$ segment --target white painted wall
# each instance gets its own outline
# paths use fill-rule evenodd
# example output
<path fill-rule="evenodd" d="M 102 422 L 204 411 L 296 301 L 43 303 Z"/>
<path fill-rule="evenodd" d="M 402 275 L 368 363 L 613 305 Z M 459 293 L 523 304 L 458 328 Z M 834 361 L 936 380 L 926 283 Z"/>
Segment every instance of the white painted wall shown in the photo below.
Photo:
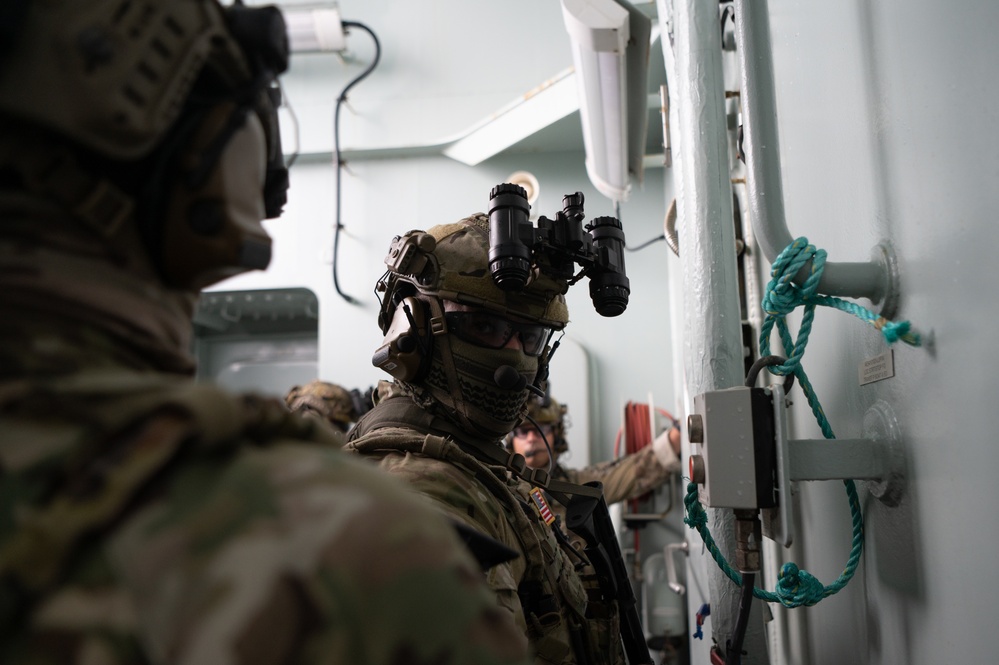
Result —
<path fill-rule="evenodd" d="M 842 312 L 819 309 L 804 364 L 836 433 L 842 438 L 861 437 L 864 416 L 876 401 L 887 403 L 897 416 L 906 448 L 908 489 L 900 506 L 891 509 L 861 490 L 866 518 L 866 551 L 857 575 L 847 589 L 811 608 L 792 610 L 792 618 L 805 631 L 774 649 L 772 663 L 889 663 L 992 662 L 992 598 L 999 585 L 991 554 L 997 543 L 999 526 L 989 517 L 999 504 L 999 493 L 991 477 L 999 463 L 988 399 L 998 388 L 991 333 L 999 312 L 994 290 L 999 274 L 993 254 L 999 235 L 991 219 L 999 201 L 994 181 L 999 172 L 999 142 L 994 131 L 999 95 L 991 82 L 999 53 L 993 30 L 999 23 L 999 5 L 988 2 L 810 2 L 770 0 L 785 207 L 792 237 L 803 235 L 828 252 L 830 261 L 866 261 L 876 243 L 890 242 L 899 260 L 902 299 L 899 314 L 935 341 L 927 348 L 895 347 L 896 377 L 860 387 L 858 365 L 887 348 L 877 331 Z M 850 514 L 840 482 L 802 483 L 800 531 L 794 560 L 827 584 L 840 575 L 850 547 Z M 820 438 L 818 427 L 798 388 L 794 390 L 792 438 Z M 709 557 L 694 556 L 690 591 L 703 597 L 704 563 L 714 566 Z M 708 640 L 692 662 L 706 662 Z"/>
<path fill-rule="evenodd" d="M 992 334 L 999 312 L 994 291 L 999 278 L 995 252 L 999 233 L 992 219 L 999 200 L 995 180 L 999 172 L 999 144 L 994 127 L 999 111 L 999 93 L 991 83 L 999 53 L 995 37 L 999 6 L 991 2 L 809 2 L 770 0 L 783 180 L 788 223 L 792 236 L 805 235 L 834 261 L 866 261 L 875 243 L 887 241 L 896 249 L 901 273 L 902 304 L 899 315 L 936 339 L 933 348 L 895 348 L 896 377 L 861 387 L 856 373 L 861 362 L 887 348 L 876 331 L 840 311 L 819 310 L 804 364 L 838 437 L 861 437 L 863 415 L 879 399 L 894 409 L 904 436 L 909 488 L 900 507 L 889 508 L 862 492 L 866 516 L 866 553 L 855 580 L 846 590 L 806 611 L 808 646 L 802 662 L 916 664 L 994 661 L 992 599 L 999 586 L 992 551 L 999 540 L 999 525 L 990 517 L 999 505 L 999 491 L 992 478 L 999 462 L 989 401 L 998 386 Z M 841 572 L 850 544 L 849 510 L 840 482 L 802 484 L 803 554 L 797 562 L 828 584 Z M 797 390 L 793 427 L 796 438 L 820 438 L 814 419 Z"/>

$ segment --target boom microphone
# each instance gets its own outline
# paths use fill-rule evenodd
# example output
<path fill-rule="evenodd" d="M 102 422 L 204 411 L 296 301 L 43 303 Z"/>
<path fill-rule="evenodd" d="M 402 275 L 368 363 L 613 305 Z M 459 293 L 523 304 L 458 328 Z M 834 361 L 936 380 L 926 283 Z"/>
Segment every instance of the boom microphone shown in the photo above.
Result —
<path fill-rule="evenodd" d="M 513 367 L 509 365 L 502 365 L 496 369 L 494 376 L 494 383 L 502 389 L 514 391 L 526 388 L 531 392 L 540 396 L 544 396 L 544 392 L 535 386 L 528 384 L 527 379 L 522 375 Z"/>

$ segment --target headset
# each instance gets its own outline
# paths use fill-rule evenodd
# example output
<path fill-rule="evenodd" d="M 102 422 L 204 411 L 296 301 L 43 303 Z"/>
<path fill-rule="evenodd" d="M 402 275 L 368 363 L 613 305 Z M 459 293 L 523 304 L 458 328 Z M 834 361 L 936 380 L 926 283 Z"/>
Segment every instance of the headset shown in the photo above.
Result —
<path fill-rule="evenodd" d="M 384 340 L 372 357 L 372 364 L 386 372 L 398 380 L 406 382 L 417 382 L 425 377 L 429 368 L 432 354 L 432 344 L 425 303 L 412 296 L 406 296 L 395 306 L 393 316 L 385 332 Z"/>
<path fill-rule="evenodd" d="M 286 202 L 289 180 L 284 161 L 276 112 L 281 100 L 276 78 L 288 68 L 289 49 L 285 21 L 276 7 L 249 8 L 238 4 L 225 8 L 226 25 L 251 66 L 250 80 L 235 89 L 225 89 L 206 67 L 178 120 L 152 158 L 148 176 L 138 195 L 139 229 L 145 243 L 164 280 L 172 287 L 197 289 L 251 269 L 265 269 L 271 260 L 271 240 L 259 221 L 279 217 Z"/>

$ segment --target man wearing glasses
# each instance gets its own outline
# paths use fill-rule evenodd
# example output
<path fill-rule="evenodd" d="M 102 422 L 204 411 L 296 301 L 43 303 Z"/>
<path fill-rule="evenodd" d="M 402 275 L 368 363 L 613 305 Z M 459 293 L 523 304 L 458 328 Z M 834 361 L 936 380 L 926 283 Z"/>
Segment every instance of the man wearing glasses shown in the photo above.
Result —
<path fill-rule="evenodd" d="M 395 237 L 385 261 L 388 269 L 375 287 L 383 299 L 378 321 L 385 338 L 371 361 L 396 379 L 390 390 L 378 389 L 382 399 L 349 432 L 347 449 L 379 462 L 381 468 L 403 479 L 477 539 L 469 545 L 476 551 L 500 606 L 508 611 L 526 635 L 537 663 L 619 665 L 625 663 L 618 629 L 617 602 L 587 595 L 589 584 L 576 570 L 586 563 L 556 526 L 541 488 L 548 479 L 544 471 L 529 469 L 523 458 L 504 449 L 503 438 L 525 417 L 528 396 L 543 393 L 553 334 L 567 325 L 566 282 L 535 271 L 522 291 L 503 291 L 495 285 L 489 271 L 489 218 L 481 213 L 456 222 Z"/>
<path fill-rule="evenodd" d="M 567 407 L 550 396 L 531 396 L 527 418 L 514 429 L 508 438 L 508 447 L 525 458 L 529 467 L 550 470 L 552 477 L 576 484 L 598 481 L 602 483 L 605 500 L 609 504 L 637 498 L 663 485 L 679 468 L 680 429 L 675 425 L 662 433 L 649 445 L 636 452 L 618 458 L 577 469 L 565 467 L 560 461 L 561 456 L 568 451 L 568 443 L 565 436 Z M 564 519 L 566 508 L 557 502 L 553 504 L 554 512 Z"/>

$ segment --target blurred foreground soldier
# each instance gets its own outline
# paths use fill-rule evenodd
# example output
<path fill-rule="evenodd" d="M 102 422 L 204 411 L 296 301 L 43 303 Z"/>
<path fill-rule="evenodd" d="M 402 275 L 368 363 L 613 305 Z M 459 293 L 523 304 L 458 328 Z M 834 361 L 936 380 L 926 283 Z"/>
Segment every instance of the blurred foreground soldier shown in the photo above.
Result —
<path fill-rule="evenodd" d="M 390 478 L 324 444 L 342 443 L 330 429 L 289 413 L 279 401 L 232 395 L 191 381 L 190 337 L 193 305 L 199 289 L 227 276 L 268 265 L 271 242 L 259 222 L 280 213 L 287 184 L 276 126 L 276 75 L 286 69 L 287 42 L 280 12 L 200 0 L 52 0 L 3 3 L 4 31 L 18 21 L 0 50 L 0 663 L 368 664 L 522 662 L 527 642 L 481 580 L 481 572 L 450 525 Z"/>
<path fill-rule="evenodd" d="M 319 380 L 315 380 L 303 386 L 294 386 L 285 397 L 286 404 L 290 410 L 308 417 L 314 417 L 328 422 L 342 433 L 346 433 L 352 424 L 365 412 L 370 409 L 370 398 L 356 390 L 350 391 L 336 384 Z"/>
<path fill-rule="evenodd" d="M 602 483 L 606 503 L 611 504 L 639 497 L 669 481 L 670 476 L 680 469 L 679 453 L 680 433 L 678 428 L 672 427 L 662 433 L 649 445 L 635 453 L 579 469 L 564 467 L 558 459 L 569 449 L 565 434 L 567 407 L 549 396 L 532 396 L 528 403 L 528 417 L 515 428 L 508 438 L 509 446 L 517 453 L 523 455 L 531 468 L 548 469 L 551 460 L 549 446 L 554 457 L 551 474 L 555 478 L 579 484 L 597 480 Z M 564 518 L 565 507 L 557 503 L 553 509 Z"/>
<path fill-rule="evenodd" d="M 623 664 L 617 605 L 579 577 L 575 565 L 585 563 L 556 528 L 541 491 L 523 476 L 544 485 L 546 473 L 527 474 L 523 458 L 505 452 L 501 439 L 523 418 L 527 397 L 547 371 L 552 330 L 561 330 L 569 320 L 565 300 L 566 282 L 538 273 L 522 291 L 499 290 L 489 273 L 489 219 L 480 213 L 451 224 L 441 225 L 395 238 L 385 262 L 390 267 L 376 287 L 384 295 L 378 322 L 386 338 L 372 361 L 397 379 L 391 391 L 379 386 L 379 401 L 348 434 L 347 449 L 379 461 L 381 468 L 404 479 L 452 517 L 517 551 L 522 556 L 489 569 L 488 580 L 500 603 L 526 632 L 538 664 Z"/>

